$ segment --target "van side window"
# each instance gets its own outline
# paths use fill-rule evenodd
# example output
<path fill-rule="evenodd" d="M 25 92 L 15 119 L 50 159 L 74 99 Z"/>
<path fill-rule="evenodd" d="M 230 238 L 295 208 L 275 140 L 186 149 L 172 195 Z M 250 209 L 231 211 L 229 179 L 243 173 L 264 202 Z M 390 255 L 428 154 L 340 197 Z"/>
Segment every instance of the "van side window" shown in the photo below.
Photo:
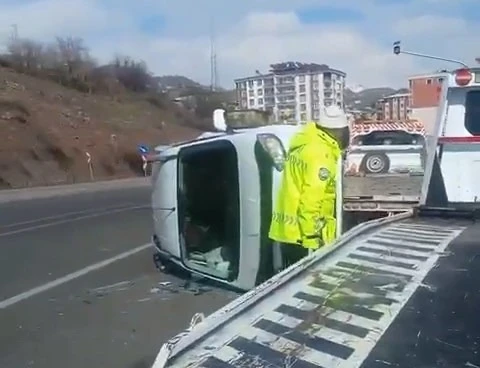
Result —
<path fill-rule="evenodd" d="M 475 135 L 480 135 L 480 90 L 472 91 L 467 92 L 466 96 L 465 107 L 465 123 L 464 121 L 465 128 L 470 134 Z"/>

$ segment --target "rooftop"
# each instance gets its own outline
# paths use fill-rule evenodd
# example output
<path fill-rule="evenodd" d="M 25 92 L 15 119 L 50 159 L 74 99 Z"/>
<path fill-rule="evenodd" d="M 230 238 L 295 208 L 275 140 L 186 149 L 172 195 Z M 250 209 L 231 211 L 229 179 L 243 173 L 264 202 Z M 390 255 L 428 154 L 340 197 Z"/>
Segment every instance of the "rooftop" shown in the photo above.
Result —
<path fill-rule="evenodd" d="M 320 73 L 331 72 L 346 77 L 346 73 L 337 69 L 330 68 L 327 64 L 307 63 L 300 62 L 296 61 L 288 61 L 279 63 L 271 64 L 270 67 L 269 73 L 263 74 L 257 71 L 257 75 L 235 79 L 235 82 L 239 82 L 248 80 L 255 79 L 270 77 L 276 75 L 306 74 Z"/>

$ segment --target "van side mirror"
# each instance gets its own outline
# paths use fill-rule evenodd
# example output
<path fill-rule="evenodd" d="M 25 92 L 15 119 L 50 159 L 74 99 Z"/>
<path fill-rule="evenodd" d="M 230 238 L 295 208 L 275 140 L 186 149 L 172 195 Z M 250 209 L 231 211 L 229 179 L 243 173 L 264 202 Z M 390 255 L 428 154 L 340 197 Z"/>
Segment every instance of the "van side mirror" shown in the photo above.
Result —
<path fill-rule="evenodd" d="M 260 144 L 264 150 L 273 161 L 273 165 L 277 171 L 281 172 L 284 168 L 287 154 L 285 149 L 280 139 L 276 135 L 268 133 L 257 134 L 257 140 Z"/>

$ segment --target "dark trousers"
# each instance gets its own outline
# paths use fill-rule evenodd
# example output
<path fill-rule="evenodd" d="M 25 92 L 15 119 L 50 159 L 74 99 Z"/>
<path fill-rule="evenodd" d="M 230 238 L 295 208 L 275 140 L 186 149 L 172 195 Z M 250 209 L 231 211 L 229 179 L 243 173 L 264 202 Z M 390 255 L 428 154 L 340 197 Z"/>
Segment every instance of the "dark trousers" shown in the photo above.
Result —
<path fill-rule="evenodd" d="M 296 244 L 280 243 L 281 251 L 283 262 L 283 268 L 286 268 L 297 262 L 308 255 L 308 249 L 303 247 L 300 245 Z"/>

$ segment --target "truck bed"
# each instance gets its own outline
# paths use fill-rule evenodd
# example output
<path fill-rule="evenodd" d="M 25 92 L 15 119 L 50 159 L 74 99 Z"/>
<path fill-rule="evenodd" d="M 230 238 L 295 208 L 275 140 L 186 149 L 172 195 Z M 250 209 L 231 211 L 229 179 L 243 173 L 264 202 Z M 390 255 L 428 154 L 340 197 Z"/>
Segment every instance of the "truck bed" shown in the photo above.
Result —
<path fill-rule="evenodd" d="M 470 308 L 478 308 L 478 283 L 480 276 L 475 270 L 480 265 L 480 250 L 473 248 L 480 235 L 480 227 L 460 220 L 429 218 L 412 218 L 408 213 L 360 225 L 343 235 L 336 246 L 319 251 L 279 274 L 270 280 L 232 302 L 200 323 L 190 332 L 172 339 L 156 359 L 155 368 L 164 366 L 167 350 L 172 349 L 166 367 L 192 367 L 215 368 L 248 367 L 353 368 L 433 366 L 442 367 L 462 366 L 475 368 L 479 360 L 473 353 L 474 344 L 480 343 L 479 316 L 474 309 L 466 311 L 462 299 L 475 301 Z M 464 335 L 465 316 L 449 315 L 449 307 L 468 314 L 472 334 L 458 348 L 459 339 L 449 340 L 452 336 Z M 466 254 L 455 259 L 457 250 Z M 466 285 L 457 284 L 470 277 Z M 459 360 L 463 359 L 461 364 L 450 364 Z M 424 352 L 429 359 L 420 358 Z M 433 305 L 431 300 L 436 300 L 439 304 Z M 459 236 L 469 225 L 469 229 Z"/>
<path fill-rule="evenodd" d="M 375 174 L 368 176 L 345 176 L 343 180 L 344 192 L 344 210 L 349 211 L 359 211 L 363 210 L 370 211 L 374 210 L 379 211 L 401 211 L 408 210 L 418 203 L 423 182 L 423 175 L 382 174 Z"/>

